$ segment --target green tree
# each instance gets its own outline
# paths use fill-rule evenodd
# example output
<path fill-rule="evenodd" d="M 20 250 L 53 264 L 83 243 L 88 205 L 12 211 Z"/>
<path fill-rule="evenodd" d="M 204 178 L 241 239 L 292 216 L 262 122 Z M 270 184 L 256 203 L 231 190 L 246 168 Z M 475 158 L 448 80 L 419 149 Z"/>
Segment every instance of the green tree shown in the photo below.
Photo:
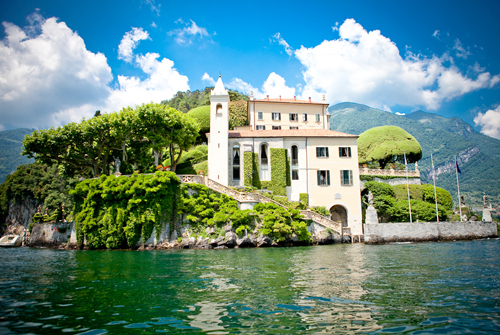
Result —
<path fill-rule="evenodd" d="M 23 155 L 33 158 L 38 162 L 51 165 L 55 163 L 63 165 L 68 176 L 78 174 L 95 176 L 109 173 L 109 164 L 112 159 L 112 150 L 122 150 L 125 134 L 118 129 L 125 114 L 120 117 L 117 113 L 101 115 L 79 123 L 69 123 L 61 127 L 35 131 L 30 135 L 26 135 L 23 144 Z"/>
<path fill-rule="evenodd" d="M 422 155 L 422 150 L 420 145 L 414 137 L 401 128 L 394 126 L 383 126 L 369 129 L 360 135 L 357 142 L 358 146 L 358 156 L 360 164 L 377 161 L 382 169 L 389 163 L 396 162 L 404 163 L 404 153 L 406 153 L 406 158 L 408 163 L 414 163 L 421 159 Z"/>
<path fill-rule="evenodd" d="M 72 200 L 68 193 L 71 186 L 77 180 L 63 178 L 59 172 L 59 167 L 55 165 L 50 166 L 45 164 L 35 163 L 19 166 L 13 174 L 7 176 L 5 182 L 0 185 L 0 222 L 3 223 L 8 213 L 9 206 L 9 202 L 18 203 L 30 198 L 35 199 L 37 203 L 42 205 L 43 209 L 48 208 L 50 212 L 54 211 L 64 202 L 67 211 L 71 210 Z"/>
<path fill-rule="evenodd" d="M 36 131 L 26 136 L 23 142 L 24 147 L 23 154 L 41 163 L 52 164 L 56 163 L 64 166 L 65 174 L 71 176 L 77 174 L 94 177 L 103 174 L 110 174 L 115 159 L 121 156 L 124 165 L 129 166 L 133 165 L 143 171 L 152 165 L 154 160 L 157 164 L 166 152 L 171 162 L 173 172 L 182 154 L 193 145 L 198 134 L 199 127 L 195 120 L 174 109 L 163 105 L 150 103 L 141 105 L 134 110 L 130 108 L 125 108 L 119 113 L 102 114 L 80 123 L 69 123 L 61 127 Z"/>
<path fill-rule="evenodd" d="M 210 130 L 210 105 L 206 105 L 208 106 L 203 106 L 197 107 L 189 111 L 187 114 L 195 119 L 198 123 L 200 127 L 198 141 L 198 143 L 207 143 L 207 139 L 206 135 Z"/>
<path fill-rule="evenodd" d="M 233 129 L 237 126 L 243 126 L 248 124 L 247 105 L 247 101 L 243 100 L 238 100 L 236 101 L 231 101 L 229 105 L 229 129 Z"/>

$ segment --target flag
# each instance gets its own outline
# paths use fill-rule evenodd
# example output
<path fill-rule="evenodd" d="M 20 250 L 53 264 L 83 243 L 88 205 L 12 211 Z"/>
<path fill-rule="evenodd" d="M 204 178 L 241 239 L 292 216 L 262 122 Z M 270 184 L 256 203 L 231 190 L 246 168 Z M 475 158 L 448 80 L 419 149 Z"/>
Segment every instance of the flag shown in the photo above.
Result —
<path fill-rule="evenodd" d="M 457 172 L 461 174 L 461 170 L 460 170 L 457 160 L 456 161 L 456 166 Z"/>

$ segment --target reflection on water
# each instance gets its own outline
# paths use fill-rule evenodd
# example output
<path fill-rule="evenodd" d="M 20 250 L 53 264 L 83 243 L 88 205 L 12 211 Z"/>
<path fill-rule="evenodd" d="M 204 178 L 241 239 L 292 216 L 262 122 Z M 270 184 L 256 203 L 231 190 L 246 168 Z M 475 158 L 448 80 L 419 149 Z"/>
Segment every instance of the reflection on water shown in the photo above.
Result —
<path fill-rule="evenodd" d="M 352 333 L 356 332 L 381 333 L 500 333 L 500 241 L 496 239 L 464 242 L 368 246 L 362 244 L 288 248 L 258 249 L 158 251 L 144 252 L 120 251 L 62 251 L 20 248 L 0 250 L 2 265 L 0 273 L 0 335 L 23 333 L 50 334 L 72 333 L 76 334 L 197 333 L 223 334 L 236 333 L 258 334 L 264 332 L 272 334 L 303 333 Z"/>

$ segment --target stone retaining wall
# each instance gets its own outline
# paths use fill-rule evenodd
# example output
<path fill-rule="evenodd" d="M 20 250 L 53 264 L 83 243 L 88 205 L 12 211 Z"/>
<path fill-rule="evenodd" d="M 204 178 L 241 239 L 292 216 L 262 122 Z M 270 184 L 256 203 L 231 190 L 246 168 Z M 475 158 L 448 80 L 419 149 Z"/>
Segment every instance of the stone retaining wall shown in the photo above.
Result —
<path fill-rule="evenodd" d="M 396 242 L 411 242 L 432 241 L 463 240 L 483 238 L 498 237 L 496 222 L 468 221 L 470 222 L 442 222 L 392 223 L 364 224 L 364 239 L 366 244 L 378 244 Z"/>
<path fill-rule="evenodd" d="M 27 245 L 31 247 L 42 247 L 40 246 L 52 247 L 57 246 L 63 243 L 66 243 L 71 240 L 71 238 L 75 231 L 73 222 L 65 223 L 34 223 Z M 76 236 L 74 236 L 75 242 L 76 244 Z"/>

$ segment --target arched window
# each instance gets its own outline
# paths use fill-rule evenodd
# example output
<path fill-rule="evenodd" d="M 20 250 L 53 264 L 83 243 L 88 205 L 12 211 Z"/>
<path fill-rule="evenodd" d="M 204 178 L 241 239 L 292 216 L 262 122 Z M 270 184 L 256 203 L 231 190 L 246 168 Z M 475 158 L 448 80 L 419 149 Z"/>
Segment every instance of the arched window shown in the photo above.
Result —
<path fill-rule="evenodd" d="M 261 145 L 260 156 L 260 180 L 264 181 L 269 180 L 269 172 L 268 151 L 268 146 L 267 144 L 263 144 Z"/>
<path fill-rule="evenodd" d="M 240 150 L 239 145 L 234 145 L 236 146 L 233 146 L 232 160 L 233 168 L 233 180 L 240 180 Z"/>
<path fill-rule="evenodd" d="M 221 114 L 222 112 L 222 104 L 218 103 L 216 106 L 216 112 L 217 114 Z"/>
<path fill-rule="evenodd" d="M 298 160 L 298 147 L 295 145 L 294 144 L 291 148 L 291 166 L 292 176 L 292 180 L 299 180 Z"/>

